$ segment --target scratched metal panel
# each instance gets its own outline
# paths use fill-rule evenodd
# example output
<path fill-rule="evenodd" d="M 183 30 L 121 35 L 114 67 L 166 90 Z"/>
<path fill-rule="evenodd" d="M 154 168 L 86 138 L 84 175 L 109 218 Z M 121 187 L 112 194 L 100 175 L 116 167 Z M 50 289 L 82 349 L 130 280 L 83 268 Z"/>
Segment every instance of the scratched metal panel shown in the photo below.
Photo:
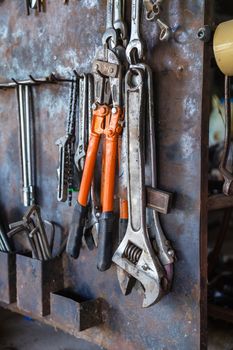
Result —
<path fill-rule="evenodd" d="M 201 170 L 201 133 L 203 44 L 196 39 L 197 29 L 203 24 L 204 10 L 204 0 L 166 0 L 164 4 L 163 18 L 170 24 L 174 32 L 174 39 L 168 43 L 159 43 L 156 23 L 143 23 L 143 36 L 147 43 L 147 61 L 153 67 L 155 80 L 155 101 L 157 113 L 158 154 L 159 164 L 159 183 L 161 188 L 176 193 L 175 207 L 169 215 L 160 217 L 165 231 L 173 243 L 177 253 L 178 261 L 175 266 L 175 278 L 172 292 L 157 305 L 145 310 L 141 308 L 142 298 L 135 291 L 128 297 L 122 296 L 117 281 L 115 267 L 104 273 L 98 272 L 96 268 L 96 251 L 90 252 L 83 250 L 79 260 L 75 261 L 65 258 L 65 273 L 66 285 L 73 286 L 81 295 L 89 297 L 103 297 L 109 305 L 105 325 L 79 333 L 74 330 L 66 329 L 79 337 L 83 337 L 111 350 L 126 349 L 131 350 L 195 350 L 200 348 L 200 224 Z M 66 76 L 75 68 L 81 72 L 89 70 L 96 51 L 101 43 L 101 34 L 104 28 L 106 0 L 94 0 L 70 1 L 68 6 L 62 5 L 62 1 L 51 0 L 47 2 L 47 14 L 25 16 L 24 1 L 14 0 L 0 2 L 0 59 L 0 80 L 4 81 L 11 78 L 24 78 L 31 73 L 37 76 L 44 76 L 53 71 Z M 72 211 L 67 206 L 56 202 L 56 181 L 57 151 L 55 140 L 64 134 L 64 121 L 69 107 L 68 96 L 68 88 L 65 84 L 61 86 L 46 86 L 34 88 L 34 95 L 38 176 L 37 181 L 39 203 L 42 207 L 43 216 L 63 225 L 67 231 Z M 9 222 L 19 219 L 24 210 L 20 202 L 20 176 L 16 95 L 14 90 L 0 91 L 0 138 L 1 142 L 0 165 L 0 204 L 7 216 Z"/>

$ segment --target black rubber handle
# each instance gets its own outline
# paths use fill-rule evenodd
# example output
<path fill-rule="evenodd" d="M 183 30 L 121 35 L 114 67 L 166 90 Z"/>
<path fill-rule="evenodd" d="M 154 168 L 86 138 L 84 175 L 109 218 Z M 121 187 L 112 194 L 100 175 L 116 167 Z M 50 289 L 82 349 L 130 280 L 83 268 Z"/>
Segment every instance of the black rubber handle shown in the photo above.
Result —
<path fill-rule="evenodd" d="M 87 211 L 87 207 L 84 207 L 77 202 L 76 202 L 73 213 L 72 220 L 69 232 L 66 249 L 67 254 L 76 259 L 78 258 L 82 244 L 82 239 L 84 231 L 85 222 Z"/>
<path fill-rule="evenodd" d="M 118 241 L 119 245 L 122 241 L 125 235 L 127 229 L 128 223 L 128 219 L 124 219 L 120 218 L 119 221 L 119 243 Z"/>
<path fill-rule="evenodd" d="M 111 265 L 112 259 L 112 244 L 114 217 L 114 216 L 113 212 L 103 212 L 99 220 L 99 232 L 98 247 L 97 266 L 98 270 L 103 271 L 105 271 L 109 269 Z"/>

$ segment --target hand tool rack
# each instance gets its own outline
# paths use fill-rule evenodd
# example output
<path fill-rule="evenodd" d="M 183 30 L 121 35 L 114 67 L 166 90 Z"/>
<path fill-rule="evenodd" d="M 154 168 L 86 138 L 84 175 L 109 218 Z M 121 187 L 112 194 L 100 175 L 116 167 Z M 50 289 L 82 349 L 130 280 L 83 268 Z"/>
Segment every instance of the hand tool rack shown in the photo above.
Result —
<path fill-rule="evenodd" d="M 170 215 L 161 215 L 162 224 L 177 253 L 177 259 L 172 292 L 156 305 L 147 309 L 141 309 L 141 297 L 135 292 L 127 297 L 123 296 L 118 285 L 115 266 L 105 273 L 96 270 L 96 251 L 92 252 L 83 249 L 78 262 L 63 255 L 63 277 L 60 262 L 49 270 L 43 263 L 37 269 L 37 287 L 42 288 L 51 281 L 59 265 L 58 283 L 64 278 L 64 287 L 60 285 L 61 292 L 52 294 L 50 300 L 50 310 L 43 313 L 36 307 L 30 311 L 14 303 L 1 302 L 1 306 L 29 316 L 100 345 L 109 350 L 122 349 L 132 350 L 175 349 L 181 350 L 206 348 L 207 303 L 206 298 L 207 268 L 207 209 L 219 206 L 214 198 L 208 198 L 207 180 L 208 164 L 208 103 L 210 87 L 210 47 L 197 38 L 197 30 L 210 22 L 210 14 L 206 10 L 211 1 L 197 0 L 176 1 L 171 0 L 164 2 L 166 20 L 173 29 L 173 39 L 167 43 L 159 43 L 156 23 L 143 21 L 143 38 L 147 44 L 147 59 L 153 70 L 155 83 L 156 129 L 158 145 L 159 187 L 176 195 Z M 24 1 L 2 1 L 0 5 L 1 40 L 0 53 L 0 83 L 15 76 L 18 80 L 25 79 L 32 71 L 37 76 L 48 76 L 51 70 L 66 78 L 75 68 L 79 72 L 90 72 L 96 48 L 101 45 L 101 36 L 104 30 L 105 21 L 106 1 L 70 1 L 68 6 L 57 5 L 57 1 L 48 1 L 47 11 L 37 16 L 26 17 Z M 37 184 L 39 189 L 38 200 L 44 217 L 63 226 L 67 234 L 73 210 L 56 200 L 56 189 L 57 147 L 54 141 L 63 133 L 68 104 L 68 84 L 38 84 L 34 90 L 36 144 L 38 164 Z M 19 220 L 24 212 L 20 199 L 20 179 L 16 93 L 11 89 L 5 89 L 0 92 L 1 127 L 0 182 L 0 209 L 8 223 Z M 31 265 L 24 260 L 17 286 L 21 288 L 23 280 L 25 297 L 32 298 L 27 288 L 27 277 Z M 2 270 L 10 269 L 9 259 L 0 257 Z M 45 270 L 50 271 L 42 282 Z M 228 197 L 221 201 L 233 203 Z M 16 270 L 20 259 L 16 257 Z M 44 298 L 38 295 L 38 303 Z M 130 6 L 127 1 L 127 13 Z"/>

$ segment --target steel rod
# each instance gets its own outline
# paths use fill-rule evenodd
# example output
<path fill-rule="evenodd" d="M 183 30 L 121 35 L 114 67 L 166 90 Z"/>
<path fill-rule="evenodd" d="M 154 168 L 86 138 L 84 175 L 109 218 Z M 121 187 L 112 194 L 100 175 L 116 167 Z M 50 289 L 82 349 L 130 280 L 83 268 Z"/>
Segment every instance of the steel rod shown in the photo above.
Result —
<path fill-rule="evenodd" d="M 55 84 L 60 83 L 76 81 L 74 79 L 70 79 L 66 78 L 56 77 L 57 76 L 53 74 L 49 76 L 41 78 L 34 78 L 31 76 L 30 75 L 29 79 L 20 80 L 12 79 L 13 81 L 8 82 L 4 82 L 0 83 L 0 89 L 14 88 L 18 86 L 19 85 L 31 85 L 50 84 Z"/>

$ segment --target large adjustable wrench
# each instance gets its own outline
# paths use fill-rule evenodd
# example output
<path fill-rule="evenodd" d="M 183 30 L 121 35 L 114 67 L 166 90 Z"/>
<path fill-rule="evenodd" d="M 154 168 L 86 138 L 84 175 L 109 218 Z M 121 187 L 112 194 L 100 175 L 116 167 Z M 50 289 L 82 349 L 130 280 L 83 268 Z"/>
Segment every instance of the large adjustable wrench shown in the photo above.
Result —
<path fill-rule="evenodd" d="M 157 191 L 156 151 L 155 128 L 154 122 L 153 83 L 152 72 L 149 66 L 143 63 L 140 63 L 136 65 L 143 70 L 145 75 L 145 88 L 146 94 L 145 98 L 146 102 L 146 110 L 148 126 L 148 130 L 146 134 L 149 137 L 147 145 L 146 155 L 149 155 L 146 160 L 146 185 Z M 165 236 L 161 226 L 158 211 L 147 207 L 147 221 L 150 238 L 154 245 L 159 258 L 159 260 L 166 270 L 168 281 L 171 285 L 173 273 L 174 251 L 170 243 Z M 130 293 L 135 281 L 133 277 L 121 269 L 117 269 L 118 280 L 123 294 L 126 295 Z M 120 185 L 121 184 L 121 196 L 124 197 L 124 193 L 122 191 L 126 188 L 126 184 L 124 182 L 124 174 L 121 173 Z M 126 230 L 122 233 L 120 229 L 120 241 L 122 240 Z M 126 223 L 126 220 L 122 221 Z M 121 223 L 119 225 L 121 229 Z"/>
<path fill-rule="evenodd" d="M 146 186 L 151 186 L 152 188 L 157 189 L 157 178 L 156 151 L 155 128 L 154 116 L 153 91 L 153 81 L 151 68 L 147 64 L 142 63 L 137 65 L 144 70 L 146 78 L 147 84 L 147 108 L 148 114 L 149 136 L 148 149 L 147 154 L 149 154 L 148 165 L 150 175 L 146 182 Z M 174 261 L 174 251 L 171 246 L 170 242 L 166 238 L 162 229 L 157 211 L 150 208 L 147 209 L 150 225 L 150 231 L 151 235 L 155 240 L 157 247 L 159 259 L 163 266 L 167 266 L 167 272 L 169 276 L 171 272 L 171 267 Z"/>
<path fill-rule="evenodd" d="M 142 284 L 144 291 L 143 307 L 147 307 L 159 301 L 162 296 L 167 289 L 168 280 L 167 282 L 166 274 L 153 250 L 148 233 L 146 223 L 145 179 L 145 165 L 143 144 L 144 126 L 145 119 L 143 102 L 144 98 L 143 94 L 144 88 L 144 71 L 140 68 L 133 67 L 127 73 L 125 79 L 126 91 L 125 89 L 126 106 L 125 115 L 126 121 L 127 145 L 128 169 L 128 192 L 129 214 L 128 225 L 125 236 L 114 255 L 112 260 L 119 266 Z"/>

